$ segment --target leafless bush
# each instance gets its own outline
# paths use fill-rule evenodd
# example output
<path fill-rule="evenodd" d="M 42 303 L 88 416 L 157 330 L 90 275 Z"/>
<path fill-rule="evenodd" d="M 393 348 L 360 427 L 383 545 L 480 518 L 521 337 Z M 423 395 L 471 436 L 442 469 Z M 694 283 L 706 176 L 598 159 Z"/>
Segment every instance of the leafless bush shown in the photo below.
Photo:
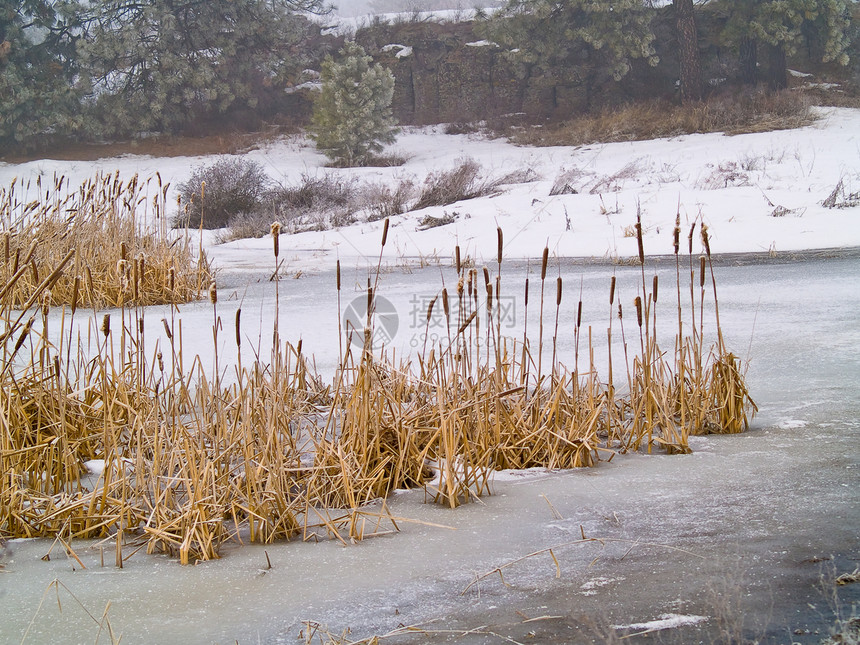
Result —
<path fill-rule="evenodd" d="M 620 191 L 625 180 L 629 180 L 636 179 L 641 173 L 643 169 L 643 159 L 636 159 L 629 162 L 613 174 L 604 176 L 595 181 L 589 188 L 589 193 L 593 195 L 609 192 L 616 192 Z"/>
<path fill-rule="evenodd" d="M 580 168 L 575 168 L 563 169 L 556 178 L 549 194 L 552 196 L 568 194 L 578 194 L 582 189 L 581 184 L 585 178 L 590 176 Z"/>
<path fill-rule="evenodd" d="M 444 206 L 460 201 L 488 195 L 496 192 L 500 181 L 482 178 L 480 165 L 473 159 L 462 159 L 458 166 L 449 171 L 434 173 L 428 176 L 418 200 L 414 206 L 415 210 L 433 206 Z"/>
<path fill-rule="evenodd" d="M 241 157 L 224 157 L 212 165 L 196 167 L 188 180 L 178 186 L 179 192 L 184 206 L 174 222 L 179 226 L 201 227 L 208 229 L 225 227 L 231 219 L 241 214 L 252 214 L 261 207 L 271 181 L 260 163 Z"/>
<path fill-rule="evenodd" d="M 364 189 L 363 194 L 364 206 L 367 212 L 367 221 L 377 221 L 407 212 L 409 202 L 414 198 L 415 186 L 411 180 L 403 179 L 393 188 L 383 184 L 368 184 Z"/>
<path fill-rule="evenodd" d="M 706 178 L 698 182 L 698 187 L 704 190 L 715 190 L 722 189 L 732 186 L 747 186 L 751 185 L 749 175 L 743 171 L 737 163 L 733 162 L 724 162 L 717 165 Z"/>
<path fill-rule="evenodd" d="M 860 191 L 852 192 L 844 187 L 844 179 L 840 179 L 836 186 L 830 194 L 821 204 L 829 209 L 836 208 L 843 209 L 860 205 Z"/>
<path fill-rule="evenodd" d="M 441 217 L 435 217 L 430 215 L 426 215 L 419 224 L 418 229 L 423 230 L 447 225 L 452 223 L 461 216 L 456 212 L 449 213 L 445 211 Z"/>

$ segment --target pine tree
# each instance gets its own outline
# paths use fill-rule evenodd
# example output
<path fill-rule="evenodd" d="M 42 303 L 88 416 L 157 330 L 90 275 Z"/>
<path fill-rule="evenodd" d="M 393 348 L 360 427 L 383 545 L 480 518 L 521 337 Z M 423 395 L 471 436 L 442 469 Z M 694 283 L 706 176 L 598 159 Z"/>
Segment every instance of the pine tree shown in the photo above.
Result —
<path fill-rule="evenodd" d="M 372 59 L 361 46 L 353 42 L 347 42 L 340 52 L 340 61 L 329 57 L 324 61 L 321 74 L 322 90 L 315 101 L 311 129 L 311 134 L 318 148 L 333 160 L 347 166 L 360 165 L 368 162 L 373 154 L 381 152 L 384 144 L 393 143 L 395 139 L 394 120 L 391 107 L 393 96 L 394 78 L 389 69 L 372 64 Z"/>
<path fill-rule="evenodd" d="M 299 10 L 320 11 L 323 0 L 148 0 L 91 0 L 85 38 L 79 46 L 81 60 L 91 74 L 95 90 L 93 98 L 95 121 L 106 136 L 125 136 L 147 131 L 176 132 L 196 120 L 217 117 L 231 111 L 255 110 L 262 95 L 284 85 L 289 75 L 300 70 L 305 62 L 301 57 L 299 46 L 310 28 L 310 22 L 294 13 Z"/>
<path fill-rule="evenodd" d="M 652 44 L 655 37 L 650 27 L 652 12 L 642 0 L 510 0 L 504 8 L 493 15 L 483 27 L 488 37 L 505 47 L 516 52 L 523 63 L 547 70 L 569 65 L 584 47 L 590 51 L 593 67 L 607 70 L 618 81 L 630 71 L 632 59 L 646 59 L 652 66 L 659 62 Z"/>
<path fill-rule="evenodd" d="M 75 83 L 77 64 L 75 53 L 75 4 L 70 2 L 50 2 L 46 0 L 0 0 L 0 145 L 5 148 L 28 148 L 67 136 L 81 126 L 80 112 L 78 103 L 80 92 Z"/>
<path fill-rule="evenodd" d="M 773 90 L 787 87 L 786 57 L 792 55 L 803 42 L 814 39 L 819 43 L 820 59 L 824 62 L 833 61 L 843 65 L 848 64 L 848 51 L 850 44 L 850 18 L 851 0 L 735 0 L 727 3 L 730 13 L 723 35 L 727 42 L 738 45 L 740 57 L 740 76 L 745 82 L 754 83 L 757 79 L 756 71 L 760 47 L 766 50 L 768 61 L 768 84 Z"/>

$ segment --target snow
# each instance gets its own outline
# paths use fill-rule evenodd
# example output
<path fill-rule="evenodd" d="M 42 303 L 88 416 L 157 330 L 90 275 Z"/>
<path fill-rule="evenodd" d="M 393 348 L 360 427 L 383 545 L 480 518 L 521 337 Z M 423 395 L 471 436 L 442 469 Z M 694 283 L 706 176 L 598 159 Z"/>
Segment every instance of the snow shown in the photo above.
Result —
<path fill-rule="evenodd" d="M 651 632 L 675 628 L 685 625 L 693 625 L 708 620 L 708 617 L 691 615 L 663 614 L 656 620 L 645 622 L 626 625 L 613 625 L 613 628 L 619 630 L 631 630 Z"/>
<path fill-rule="evenodd" d="M 496 225 L 505 231 L 505 258 L 522 259 L 538 256 L 547 243 L 553 256 L 614 260 L 637 255 L 636 239 L 628 233 L 639 211 L 642 218 L 646 254 L 670 255 L 675 215 L 679 210 L 684 231 L 698 218 L 709 226 L 712 247 L 717 253 L 782 252 L 860 245 L 860 219 L 856 209 L 828 209 L 821 205 L 841 179 L 849 193 L 860 190 L 860 109 L 820 108 L 821 119 L 807 128 L 728 137 L 721 134 L 686 135 L 652 141 L 541 148 L 518 147 L 506 141 L 475 135 L 445 135 L 442 127 L 405 128 L 391 150 L 406 158 L 404 166 L 393 168 L 327 169 L 326 160 L 304 137 L 284 138 L 245 154 L 263 165 L 275 181 L 297 185 L 303 174 L 353 176 L 362 181 L 393 186 L 406 179 L 421 185 L 428 175 L 453 168 L 465 157 L 478 161 L 486 178 L 498 178 L 514 171 L 532 170 L 539 180 L 505 187 L 504 193 L 393 217 L 382 263 L 390 265 L 415 264 L 434 255 L 448 260 L 456 244 L 479 264 L 492 261 L 496 252 Z M 344 265 L 364 266 L 379 256 L 382 221 L 281 237 L 281 254 L 288 259 L 286 271 L 331 269 L 339 258 Z M 120 171 L 123 176 L 152 177 L 158 170 L 174 187 L 188 178 L 195 167 L 212 163 L 214 157 L 176 157 L 165 159 L 128 155 L 91 162 L 42 160 L 21 164 L 0 164 L 0 185 L 7 186 L 15 175 L 24 181 L 64 174 L 73 187 L 97 172 Z M 259 270 L 268 266 L 269 239 L 243 240 L 217 246 L 209 244 L 207 250 L 220 266 Z M 549 195 L 555 180 L 565 172 L 576 176 L 571 185 L 579 194 Z M 446 212 L 460 214 L 453 224 L 419 231 L 424 216 L 442 217 Z"/>
<path fill-rule="evenodd" d="M 382 47 L 382 51 L 387 52 L 396 50 L 395 57 L 399 59 L 404 58 L 411 56 L 413 52 L 413 48 L 409 46 L 398 44 L 390 44 Z"/>

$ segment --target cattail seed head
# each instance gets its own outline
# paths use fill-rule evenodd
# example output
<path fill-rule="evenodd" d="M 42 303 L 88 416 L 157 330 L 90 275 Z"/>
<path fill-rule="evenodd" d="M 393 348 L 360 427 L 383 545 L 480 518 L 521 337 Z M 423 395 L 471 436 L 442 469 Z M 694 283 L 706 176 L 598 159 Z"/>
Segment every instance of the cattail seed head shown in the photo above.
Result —
<path fill-rule="evenodd" d="M 544 247 L 542 258 L 541 273 L 541 281 L 545 280 L 548 262 L 548 247 Z"/>
<path fill-rule="evenodd" d="M 336 281 L 337 291 L 341 291 L 341 265 L 340 260 L 337 260 L 336 267 Z"/>
<path fill-rule="evenodd" d="M 173 337 L 173 335 L 169 324 L 166 318 L 162 318 L 162 321 L 166 336 L 167 336 L 168 340 L 172 341 Z"/>
<path fill-rule="evenodd" d="M 465 280 L 464 278 L 461 274 L 458 279 L 457 288 L 458 297 L 461 297 L 463 295 L 465 284 Z"/>
<path fill-rule="evenodd" d="M 524 293 L 524 304 L 527 309 L 529 298 L 529 280 L 528 276 L 525 280 Z"/>
<path fill-rule="evenodd" d="M 696 223 L 695 220 L 691 226 L 690 231 L 688 235 L 688 253 L 692 254 L 694 232 L 696 227 Z"/>
<path fill-rule="evenodd" d="M 442 297 L 443 309 L 446 320 L 450 318 L 450 310 L 449 305 L 448 294 L 447 289 L 443 288 L 442 293 Z"/>
<path fill-rule="evenodd" d="M 706 265 L 706 260 L 705 256 L 700 256 L 700 288 L 704 288 L 705 281 Z"/>
<path fill-rule="evenodd" d="M 282 224 L 278 221 L 274 221 L 270 226 L 270 232 L 273 239 L 273 245 L 274 255 L 277 259 L 279 256 L 279 238 L 281 230 Z"/>
<path fill-rule="evenodd" d="M 497 227 L 497 263 L 501 265 L 503 253 L 503 233 L 501 227 Z"/>
<path fill-rule="evenodd" d="M 490 275 L 488 270 L 487 267 L 483 267 L 483 273 L 485 284 L 485 286 L 490 284 Z"/>
<path fill-rule="evenodd" d="M 487 304 L 488 311 L 492 311 L 493 287 L 491 283 L 486 284 Z"/>
<path fill-rule="evenodd" d="M 209 286 L 208 293 L 210 301 L 213 305 L 217 304 L 217 286 L 215 281 L 212 281 Z"/>
<path fill-rule="evenodd" d="M 637 220 L 635 226 L 637 241 L 638 253 L 640 265 L 644 265 L 644 251 L 643 234 L 641 220 L 641 215 L 637 210 Z"/>
<path fill-rule="evenodd" d="M 459 245 L 455 245 L 455 266 L 457 273 L 460 273 L 462 268 L 461 259 L 461 250 Z"/>
<path fill-rule="evenodd" d="M 656 274 L 653 278 L 652 287 L 653 296 L 653 300 L 656 304 L 658 297 L 658 277 Z"/>
<path fill-rule="evenodd" d="M 80 286 L 81 282 L 81 275 L 76 275 L 74 279 L 73 288 L 71 307 L 71 311 L 73 316 L 76 311 L 77 306 L 79 297 Z"/>
<path fill-rule="evenodd" d="M 168 270 L 168 289 L 172 294 L 175 289 L 175 267 L 171 266 Z"/>
<path fill-rule="evenodd" d="M 611 278 L 610 287 L 610 294 L 609 298 L 610 306 L 612 306 L 614 300 L 616 285 L 616 276 L 613 275 Z"/>
<path fill-rule="evenodd" d="M 125 260 L 124 261 L 128 259 L 128 247 L 126 243 L 127 242 L 121 242 L 120 247 L 120 256 L 121 260 Z"/>
<path fill-rule="evenodd" d="M 581 328 L 582 309 L 583 305 L 582 300 L 578 301 L 577 313 L 576 324 L 577 329 Z"/>
<path fill-rule="evenodd" d="M 426 321 L 428 324 L 431 319 L 434 306 L 437 300 L 438 296 L 434 296 L 430 301 L 427 309 L 426 316 Z"/>
<path fill-rule="evenodd" d="M 386 245 L 390 221 L 387 217 L 384 222 L 382 240 L 381 246 L 383 247 Z"/>
<path fill-rule="evenodd" d="M 557 279 L 557 296 L 556 300 L 557 302 L 557 306 L 560 306 L 562 299 L 562 279 L 560 275 Z"/>
<path fill-rule="evenodd" d="M 241 348 L 241 308 L 236 309 L 235 322 L 235 337 L 237 348 Z"/>
<path fill-rule="evenodd" d="M 160 372 L 164 372 L 164 367 L 163 356 L 161 351 L 156 352 L 156 356 L 158 367 Z"/>
<path fill-rule="evenodd" d="M 711 254 L 709 242 L 709 238 L 708 227 L 703 223 L 700 230 L 701 238 L 707 257 L 710 258 Z"/>
<path fill-rule="evenodd" d="M 110 314 L 105 314 L 102 321 L 101 330 L 102 334 L 106 337 L 110 334 Z"/>
<path fill-rule="evenodd" d="M 637 320 L 638 326 L 641 327 L 642 325 L 642 303 L 641 299 L 638 295 L 634 301 L 635 309 L 636 307 Z"/>
<path fill-rule="evenodd" d="M 43 293 L 41 299 L 41 307 L 43 316 L 46 317 L 49 315 L 52 298 L 51 290 L 47 289 Z"/>
<path fill-rule="evenodd" d="M 673 244 L 674 254 L 678 255 L 679 251 L 680 229 L 680 211 L 676 215 L 675 225 L 673 231 Z"/>

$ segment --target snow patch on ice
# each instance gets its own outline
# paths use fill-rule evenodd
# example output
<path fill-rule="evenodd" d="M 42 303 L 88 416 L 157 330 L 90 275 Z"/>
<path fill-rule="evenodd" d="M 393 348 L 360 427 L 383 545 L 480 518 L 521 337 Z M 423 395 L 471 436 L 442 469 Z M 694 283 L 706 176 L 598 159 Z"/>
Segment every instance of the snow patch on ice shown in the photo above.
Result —
<path fill-rule="evenodd" d="M 685 626 L 694 625 L 707 621 L 708 617 L 693 615 L 663 614 L 656 620 L 646 622 L 623 625 L 613 625 L 612 627 L 617 630 L 628 630 L 657 631 Z"/>

